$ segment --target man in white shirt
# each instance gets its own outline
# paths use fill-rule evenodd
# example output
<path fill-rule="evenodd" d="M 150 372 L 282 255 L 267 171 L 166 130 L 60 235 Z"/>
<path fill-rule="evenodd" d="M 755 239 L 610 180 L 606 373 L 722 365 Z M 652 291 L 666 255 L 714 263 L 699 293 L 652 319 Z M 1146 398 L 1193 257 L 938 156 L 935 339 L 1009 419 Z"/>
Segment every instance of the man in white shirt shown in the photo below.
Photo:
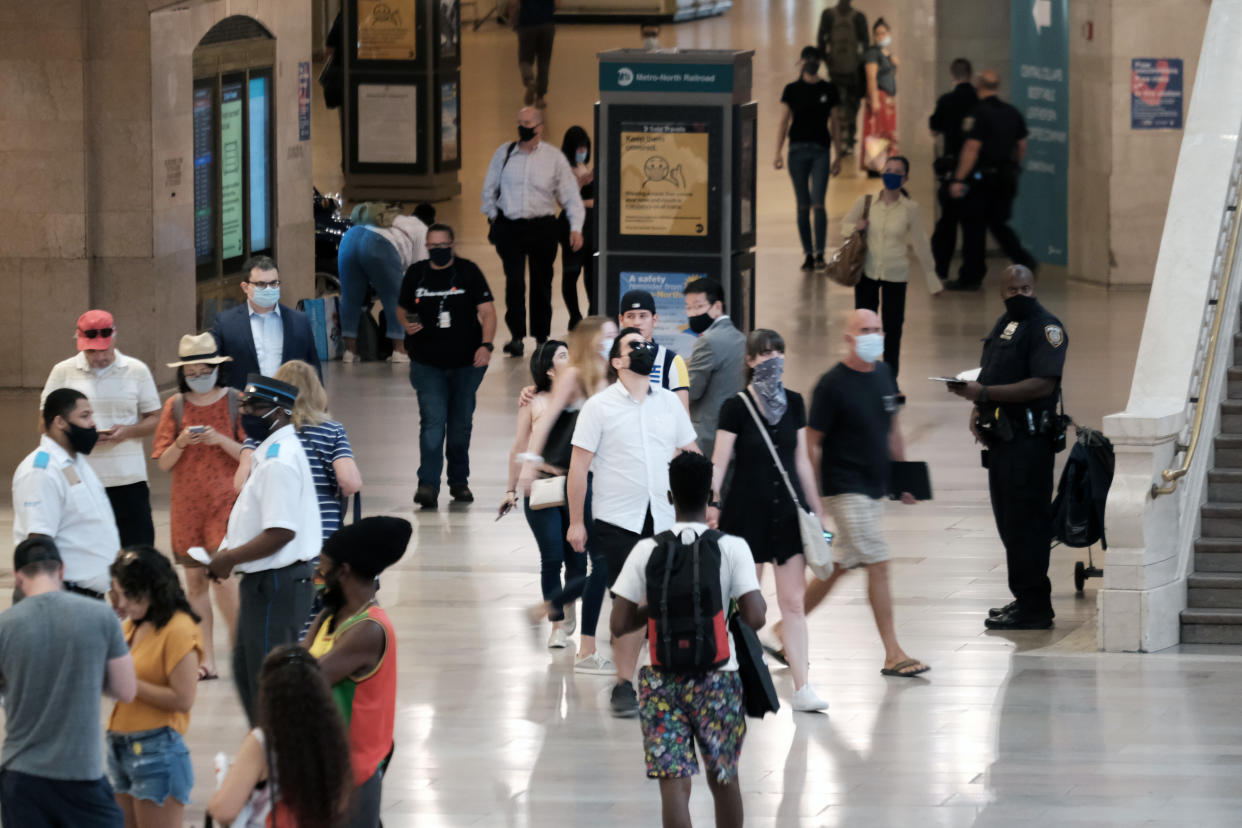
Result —
<path fill-rule="evenodd" d="M 570 524 L 566 538 L 576 552 L 585 551 L 587 536 L 584 515 L 588 471 L 592 473 L 592 510 L 595 538 L 607 564 L 610 589 L 636 541 L 672 527 L 675 515 L 667 496 L 669 484 L 668 462 L 681 451 L 697 452 L 696 435 L 687 413 L 677 396 L 666 389 L 652 386 L 649 380 L 657 346 L 645 340 L 639 329 L 625 328 L 617 335 L 610 353 L 610 372 L 617 382 L 582 404 L 572 440 L 573 450 L 567 484 Z M 637 715 L 637 698 L 632 681 L 641 642 L 641 630 L 620 637 L 614 636 L 612 644 L 618 679 L 611 700 L 614 715 L 623 717 Z"/>
<path fill-rule="evenodd" d="M 162 407 L 151 372 L 143 362 L 120 353 L 115 346 L 116 329 L 112 314 L 104 310 L 88 310 L 77 321 L 77 355 L 58 363 L 52 368 L 42 392 L 41 407 L 57 388 L 73 388 L 89 398 L 98 430 L 98 446 L 91 456 L 90 464 L 107 491 L 122 546 L 154 543 L 154 528 L 151 513 L 146 460 L 143 438 L 154 433 Z"/>
<path fill-rule="evenodd" d="M 523 356 L 526 331 L 525 270 L 529 258 L 531 279 L 530 331 L 539 344 L 547 340 L 551 327 L 553 267 L 557 249 L 559 232 L 555 214 L 559 203 L 564 208 L 570 227 L 569 242 L 575 252 L 582 247 L 585 212 L 577 180 L 564 153 L 542 141 L 543 115 L 537 108 L 527 106 L 518 113 L 518 141 L 507 143 L 497 149 L 489 165 L 482 190 L 482 210 L 492 224 L 488 235 L 502 260 L 506 278 L 506 322 L 512 339 L 504 348 L 506 355 Z"/>
<path fill-rule="evenodd" d="M 303 448 L 290 419 L 298 388 L 254 373 L 247 380 L 239 407 L 241 424 L 248 438 L 260 441 L 253 455 L 253 466 L 230 515 L 225 541 L 212 557 L 207 573 L 214 580 L 226 579 L 235 570 L 241 574 L 240 606 L 233 657 L 234 677 L 242 703 L 253 725 L 260 668 L 265 657 L 276 645 L 298 643 L 301 626 L 309 614 L 313 599 L 313 560 L 318 556 L 322 539 L 319 507 L 312 473 Z"/>
<path fill-rule="evenodd" d="M 744 810 L 737 780 L 739 755 L 746 729 L 742 687 L 738 674 L 737 643 L 728 632 L 728 658 L 718 668 L 701 673 L 678 673 L 657 666 L 657 641 L 652 641 L 652 666 L 643 666 L 639 678 L 640 714 L 648 776 L 659 780 L 665 825 L 690 825 L 691 776 L 698 772 L 695 742 L 707 767 L 707 781 L 715 802 L 716 826 L 742 826 Z M 681 454 L 668 465 L 669 499 L 676 507 L 676 521 L 671 530 L 683 544 L 691 544 L 708 533 L 706 510 L 711 489 L 712 463 L 700 455 Z M 720 554 L 719 575 L 723 613 L 727 611 L 730 600 L 736 598 L 741 619 L 755 630 L 764 626 L 766 610 L 750 549 L 744 539 L 715 532 L 707 540 L 714 539 Z M 632 550 L 613 588 L 614 600 L 610 626 L 614 638 L 646 628 L 649 618 L 648 567 L 658 542 L 669 535 L 639 541 Z"/>
<path fill-rule="evenodd" d="M 86 459 L 96 445 L 97 435 L 92 407 L 88 398 L 77 389 L 61 388 L 47 393 L 42 412 L 44 431 L 38 448 L 19 464 L 12 481 L 12 499 L 14 512 L 13 543 L 18 544 L 30 538 L 47 537 L 54 542 L 64 563 L 64 588 L 102 600 L 111 585 L 109 569 L 121 545 L 111 505 L 104 487 Z"/>

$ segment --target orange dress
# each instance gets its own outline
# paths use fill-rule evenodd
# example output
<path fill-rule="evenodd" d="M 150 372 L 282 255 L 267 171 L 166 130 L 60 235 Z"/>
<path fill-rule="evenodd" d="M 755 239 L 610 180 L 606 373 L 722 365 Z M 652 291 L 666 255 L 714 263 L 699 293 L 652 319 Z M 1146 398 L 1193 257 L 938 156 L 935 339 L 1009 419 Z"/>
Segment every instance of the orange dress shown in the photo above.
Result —
<path fill-rule="evenodd" d="M 200 546 L 214 552 L 223 541 L 236 495 L 232 483 L 239 462 L 218 446 L 194 445 L 186 447 L 173 469 L 170 504 L 170 521 L 173 552 L 178 562 L 186 566 L 202 566 L 185 554 L 190 547 Z M 225 435 L 231 434 L 240 441 L 244 438 L 239 428 L 235 430 L 230 420 L 227 396 L 208 406 L 195 405 L 188 398 L 184 401 L 181 429 L 194 425 L 206 425 Z M 152 458 L 157 460 L 175 441 L 178 433 L 174 412 L 174 398 L 170 398 L 164 405 L 154 438 Z"/>

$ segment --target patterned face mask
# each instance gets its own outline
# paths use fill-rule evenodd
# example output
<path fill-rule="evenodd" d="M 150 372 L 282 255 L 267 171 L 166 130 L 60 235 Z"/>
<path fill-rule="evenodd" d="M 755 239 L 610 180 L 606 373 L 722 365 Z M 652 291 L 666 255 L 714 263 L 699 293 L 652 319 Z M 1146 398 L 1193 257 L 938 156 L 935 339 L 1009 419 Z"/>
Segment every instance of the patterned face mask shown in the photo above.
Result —
<path fill-rule="evenodd" d="M 776 425 L 784 415 L 787 409 L 787 395 L 783 385 L 784 355 L 776 355 L 754 367 L 752 385 L 765 405 L 765 418 L 770 425 Z"/>

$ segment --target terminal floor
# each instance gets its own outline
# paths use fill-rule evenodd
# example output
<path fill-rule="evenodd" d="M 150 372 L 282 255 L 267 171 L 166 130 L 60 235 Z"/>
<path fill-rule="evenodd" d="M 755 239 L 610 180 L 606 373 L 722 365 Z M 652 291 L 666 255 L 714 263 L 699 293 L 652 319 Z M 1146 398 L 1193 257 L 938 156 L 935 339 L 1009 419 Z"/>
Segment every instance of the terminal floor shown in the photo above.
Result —
<path fill-rule="evenodd" d="M 1235 702 L 1242 661 L 1209 647 L 1142 656 L 1094 653 L 1095 585 L 1075 596 L 1071 574 L 1077 551 L 1055 549 L 1052 570 L 1057 626 L 1052 632 L 987 633 L 981 623 L 987 608 L 1007 602 L 1005 569 L 963 403 L 923 378 L 977 365 L 979 341 L 1002 308 L 995 290 L 997 265 L 984 293 L 928 298 L 917 279 L 911 287 L 902 376 L 910 404 L 901 417 L 910 457 L 931 462 L 936 501 L 913 507 L 890 505 L 885 522 L 894 557 L 897 631 L 906 650 L 934 666 L 924 680 L 885 679 L 879 675 L 882 657 L 861 574 L 852 577 L 810 618 L 812 681 L 832 705 L 827 715 L 780 713 L 750 725 L 740 769 L 747 821 L 752 826 L 1236 825 L 1242 801 L 1236 779 L 1242 748 L 1242 717 Z M 385 826 L 649 826 L 659 824 L 657 785 L 645 779 L 638 724 L 607 715 L 609 679 L 574 675 L 571 653 L 544 650 L 545 629 L 532 637 L 519 611 L 539 597 L 538 553 L 521 516 L 493 519 L 504 486 L 516 391 L 528 380 L 524 361 L 496 358 L 481 387 L 472 454 L 475 505 L 414 512 L 410 502 L 418 460 L 416 400 L 402 370 L 381 364 L 331 365 L 326 372 L 332 409 L 349 430 L 365 481 L 365 512 L 405 515 L 417 525 L 411 551 L 384 578 L 380 598 L 398 627 L 400 687 L 396 754 L 384 787 Z M 759 33 L 755 95 L 762 103 L 757 323 L 780 330 L 789 340 L 787 385 L 806 393 L 840 355 L 842 322 L 852 306 L 850 292 L 801 273 L 788 178 L 770 166 L 774 103 L 812 29 L 812 4 L 740 2 L 729 17 L 664 29 L 689 47 L 754 46 L 738 33 Z M 1146 304 L 1145 293 L 1109 291 L 1048 276 L 1040 286 L 1042 300 L 1063 319 L 1070 335 L 1065 404 L 1074 417 L 1091 426 L 1124 406 Z M 491 26 L 465 36 L 464 195 L 440 208 L 462 230 L 460 254 L 478 260 L 497 290 L 503 281 L 476 210 L 483 168 L 493 148 L 509 137 L 519 94 L 513 33 Z M 562 26 L 557 33 L 549 133 L 591 120 L 595 50 L 634 43 L 634 27 Z M 201 684 L 189 736 L 198 781 L 186 822 L 200 825 L 216 751 L 233 752 L 246 731 L 228 675 L 223 626 L 217 623 L 222 681 Z M 7 469 L 33 445 L 35 398 L 21 393 L 0 398 Z M 334 190 L 335 113 L 316 110 L 316 164 L 321 189 Z M 835 223 L 867 182 L 854 176 L 832 183 L 829 206 Z M 167 478 L 151 465 L 159 537 L 167 540 Z M 700 776 L 691 804 L 697 825 L 711 825 L 711 800 Z M 793 691 L 787 671 L 773 672 L 784 700 Z M 778 615 L 770 575 L 764 584 L 774 622 Z M 0 575 L 0 603 L 7 601 L 11 574 Z M 12 525 L 8 503 L 0 513 L 0 531 Z"/>

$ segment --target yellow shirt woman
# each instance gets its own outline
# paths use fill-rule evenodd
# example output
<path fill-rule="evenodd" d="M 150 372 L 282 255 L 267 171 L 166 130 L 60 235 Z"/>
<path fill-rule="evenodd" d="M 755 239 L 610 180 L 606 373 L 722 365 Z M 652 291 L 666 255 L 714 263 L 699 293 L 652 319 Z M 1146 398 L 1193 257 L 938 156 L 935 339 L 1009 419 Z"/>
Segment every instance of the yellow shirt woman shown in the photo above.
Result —
<path fill-rule="evenodd" d="M 937 294 L 944 288 L 936 274 L 931 248 L 924 226 L 919 205 L 911 198 L 900 194 L 894 203 L 888 203 L 878 194 L 872 197 L 866 233 L 867 249 L 864 270 L 867 277 L 881 282 L 909 282 L 909 251 L 912 249 L 923 271 L 929 293 Z M 848 237 L 862 219 L 866 196 L 860 196 L 842 220 L 842 238 Z"/>

